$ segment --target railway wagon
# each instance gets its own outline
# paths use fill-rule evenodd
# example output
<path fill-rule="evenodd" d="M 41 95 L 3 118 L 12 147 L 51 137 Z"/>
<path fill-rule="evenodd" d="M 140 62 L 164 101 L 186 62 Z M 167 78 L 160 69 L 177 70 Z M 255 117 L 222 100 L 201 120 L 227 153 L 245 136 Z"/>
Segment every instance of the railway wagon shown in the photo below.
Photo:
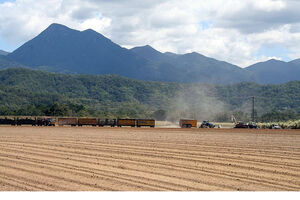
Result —
<path fill-rule="evenodd" d="M 45 126 L 55 126 L 56 124 L 56 119 L 54 118 L 46 118 L 45 121 Z"/>
<path fill-rule="evenodd" d="M 0 125 L 16 125 L 16 119 L 14 118 L 10 118 L 4 117 L 6 118 L 0 118 Z"/>
<path fill-rule="evenodd" d="M 27 117 L 25 118 L 17 118 L 16 122 L 17 126 L 26 125 L 36 126 L 37 122 L 36 118 Z"/>
<path fill-rule="evenodd" d="M 98 119 L 96 118 L 78 118 L 78 126 L 97 126 L 98 124 Z"/>
<path fill-rule="evenodd" d="M 56 119 L 54 118 L 37 118 L 36 123 L 37 126 L 55 126 L 56 122 Z"/>
<path fill-rule="evenodd" d="M 99 119 L 98 121 L 98 125 L 102 127 L 105 126 L 109 126 L 113 127 L 117 125 L 116 119 Z"/>
<path fill-rule="evenodd" d="M 45 118 L 37 118 L 35 124 L 35 125 L 40 126 L 45 126 Z"/>
<path fill-rule="evenodd" d="M 117 125 L 118 127 L 127 126 L 135 127 L 136 125 L 136 119 L 117 119 Z"/>
<path fill-rule="evenodd" d="M 72 126 L 76 126 L 78 123 L 78 122 L 77 118 L 58 118 L 58 125 L 61 126 L 68 125 Z"/>
<path fill-rule="evenodd" d="M 188 128 L 197 127 L 197 120 L 185 119 L 180 119 L 179 124 L 180 127 L 183 128 Z"/>
<path fill-rule="evenodd" d="M 154 128 L 155 126 L 155 120 L 153 119 L 137 119 L 136 122 L 137 127 L 146 126 L 148 126 Z"/>

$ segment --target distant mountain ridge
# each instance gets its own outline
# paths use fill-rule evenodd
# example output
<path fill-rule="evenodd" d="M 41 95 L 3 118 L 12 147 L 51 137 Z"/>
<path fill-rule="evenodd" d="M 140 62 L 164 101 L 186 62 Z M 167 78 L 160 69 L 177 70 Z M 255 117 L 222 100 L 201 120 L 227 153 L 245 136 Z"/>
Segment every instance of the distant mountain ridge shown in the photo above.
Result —
<path fill-rule="evenodd" d="M 300 80 L 300 60 L 295 60 L 290 62 L 286 62 L 273 59 L 263 62 L 257 63 L 246 68 L 244 69 L 251 71 L 257 79 L 257 82 L 265 84 L 278 84 L 290 81 L 299 80 Z"/>
<path fill-rule="evenodd" d="M 149 45 L 127 49 L 120 46 L 104 36 L 90 29 L 83 31 L 78 31 L 67 27 L 63 25 L 54 23 L 37 36 L 6 56 L 7 60 L 26 66 L 33 68 L 43 69 L 49 71 L 65 73 L 86 74 L 114 74 L 140 80 L 145 80 L 169 82 L 195 82 L 219 84 L 225 84 L 241 82 L 245 81 L 249 82 L 270 83 L 281 83 L 286 81 L 295 80 L 295 74 L 300 76 L 298 67 L 290 67 L 285 78 L 277 76 L 281 68 L 279 67 L 270 74 L 267 79 L 263 78 L 266 70 L 274 70 L 266 66 L 268 62 L 254 65 L 247 68 L 241 68 L 226 62 L 207 57 L 195 52 L 186 54 L 162 53 L 156 50 Z M 300 66 L 300 62 L 295 61 L 295 63 L 291 62 L 287 65 Z M 289 77 L 288 74 L 294 74 Z M 2 67 L 0 61 L 0 68 Z"/>
<path fill-rule="evenodd" d="M 13 52 L 8 55 L 9 58 L 23 64 L 37 68 L 41 66 L 46 66 L 49 71 L 64 72 L 72 73 L 99 74 L 114 73 L 125 76 L 130 76 L 135 77 L 135 75 L 127 72 L 132 71 L 138 72 L 145 62 L 144 60 L 137 57 L 131 53 L 126 49 L 122 48 L 100 34 L 90 29 L 81 32 L 76 30 L 70 29 L 65 26 L 57 24 L 53 24 L 36 37 L 29 41 Z M 121 68 L 127 68 L 122 70 Z"/>
<path fill-rule="evenodd" d="M 10 53 L 2 50 L 0 50 L 0 55 L 1 55 L 5 56 L 9 54 Z"/>

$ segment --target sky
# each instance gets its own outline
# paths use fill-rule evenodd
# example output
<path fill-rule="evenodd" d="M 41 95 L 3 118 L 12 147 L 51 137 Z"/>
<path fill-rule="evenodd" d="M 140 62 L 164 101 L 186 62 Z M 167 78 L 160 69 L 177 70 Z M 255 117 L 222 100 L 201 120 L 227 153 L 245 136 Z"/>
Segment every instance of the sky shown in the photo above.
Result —
<path fill-rule="evenodd" d="M 177 0 L 46 0 L 0 0 L 0 49 L 11 52 L 40 33 L 52 23 L 59 23 L 78 30 L 83 30 L 91 28 L 109 38 L 114 42 L 126 48 L 149 45 L 162 52 L 186 53 L 195 52 L 240 66 L 245 67 L 255 63 L 272 59 L 287 61 L 300 58 L 300 0 Z"/>

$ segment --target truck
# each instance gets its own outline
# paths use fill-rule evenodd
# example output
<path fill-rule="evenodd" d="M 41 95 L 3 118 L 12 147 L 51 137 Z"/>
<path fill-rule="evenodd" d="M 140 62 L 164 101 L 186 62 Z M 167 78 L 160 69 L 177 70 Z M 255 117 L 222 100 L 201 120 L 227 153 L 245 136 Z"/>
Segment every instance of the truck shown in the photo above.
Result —
<path fill-rule="evenodd" d="M 179 124 L 180 127 L 183 128 L 188 128 L 197 127 L 197 120 L 185 119 L 180 119 Z"/>
<path fill-rule="evenodd" d="M 137 127 L 146 126 L 154 128 L 155 126 L 155 120 L 153 119 L 137 119 L 136 122 Z"/>

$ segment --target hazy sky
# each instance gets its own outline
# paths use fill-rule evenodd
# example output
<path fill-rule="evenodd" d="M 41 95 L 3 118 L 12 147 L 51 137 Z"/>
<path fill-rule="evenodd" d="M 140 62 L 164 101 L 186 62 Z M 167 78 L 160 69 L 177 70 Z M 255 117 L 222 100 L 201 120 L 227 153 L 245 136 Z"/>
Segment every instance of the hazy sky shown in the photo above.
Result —
<path fill-rule="evenodd" d="M 300 57 L 300 0 L 167 0 L 65 0 L 0 0 L 0 50 L 13 51 L 25 42 L 31 39 L 54 22 L 63 24 L 75 29 L 82 30 L 91 28 L 101 33 L 120 45 L 127 48 L 149 44 L 161 52 L 169 51 L 179 53 L 186 53 L 195 51 L 204 55 L 229 62 L 244 67 L 259 61 L 263 61 L 273 58 L 289 61 Z"/>

